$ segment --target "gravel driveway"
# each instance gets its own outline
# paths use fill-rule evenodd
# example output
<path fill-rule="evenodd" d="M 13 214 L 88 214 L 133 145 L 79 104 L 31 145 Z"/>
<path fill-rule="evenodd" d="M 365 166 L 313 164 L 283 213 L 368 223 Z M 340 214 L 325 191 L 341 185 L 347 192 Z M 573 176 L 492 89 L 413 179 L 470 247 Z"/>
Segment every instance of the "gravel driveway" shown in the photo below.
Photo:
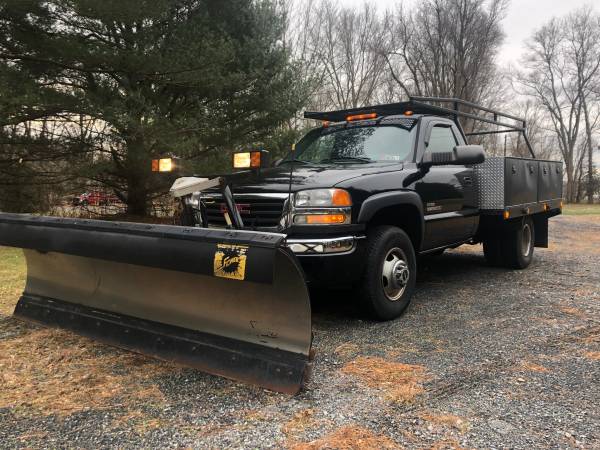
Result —
<path fill-rule="evenodd" d="M 551 249 L 538 249 L 532 266 L 524 271 L 509 271 L 486 266 L 480 246 L 464 247 L 421 262 L 417 295 L 407 313 L 397 321 L 382 323 L 363 321 L 341 292 L 333 298 L 316 298 L 314 308 L 314 330 L 317 355 L 314 376 L 306 391 L 295 397 L 273 393 L 117 350 L 64 332 L 24 324 L 4 314 L 0 316 L 0 441 L 3 447 L 153 447 L 318 449 L 323 448 L 600 448 L 600 216 L 561 216 L 551 221 Z"/>

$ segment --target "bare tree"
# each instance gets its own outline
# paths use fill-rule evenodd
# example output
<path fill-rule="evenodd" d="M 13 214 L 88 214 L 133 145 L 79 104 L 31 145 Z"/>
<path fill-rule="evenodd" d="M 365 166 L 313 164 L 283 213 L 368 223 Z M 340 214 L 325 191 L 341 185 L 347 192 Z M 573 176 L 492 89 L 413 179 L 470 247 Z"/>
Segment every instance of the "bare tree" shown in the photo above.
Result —
<path fill-rule="evenodd" d="M 319 93 L 322 89 L 325 78 L 325 71 L 319 49 L 323 31 L 323 25 L 324 21 L 320 13 L 321 7 L 321 0 L 287 0 L 286 5 L 287 26 L 285 34 L 285 45 L 289 50 L 300 78 L 306 87 L 306 97 L 304 104 L 318 109 L 322 106 L 318 104 Z M 302 121 L 295 120 L 289 127 L 297 128 Z"/>
<path fill-rule="evenodd" d="M 529 98 L 523 101 L 513 102 L 510 107 L 515 116 L 521 117 L 526 121 L 527 127 L 527 136 L 537 158 L 542 159 L 551 159 L 560 158 L 561 154 L 556 150 L 554 133 L 548 129 L 546 118 L 538 103 L 533 99 Z M 531 157 L 530 153 L 526 143 L 520 134 L 513 133 L 502 136 L 502 141 L 503 154 L 521 157 Z M 503 146 L 504 142 L 506 142 L 506 147 Z"/>
<path fill-rule="evenodd" d="M 330 0 L 324 0 L 319 5 L 318 14 L 323 22 L 320 32 L 313 35 L 313 47 L 324 69 L 324 77 L 321 93 L 330 107 L 347 108 L 362 106 L 374 102 L 381 83 L 386 64 L 384 56 L 376 50 L 386 39 L 386 31 L 373 3 L 364 3 L 360 9 L 341 8 Z"/>
<path fill-rule="evenodd" d="M 498 75 L 495 59 L 504 37 L 501 24 L 507 5 L 507 0 L 426 0 L 409 12 L 400 5 L 394 12 L 387 15 L 386 22 L 392 33 L 389 48 L 380 47 L 385 57 L 394 80 L 406 95 L 414 94 L 430 96 L 451 96 L 483 104 L 492 97 L 497 86 Z"/>
<path fill-rule="evenodd" d="M 524 88 L 523 93 L 536 99 L 547 115 L 551 130 L 556 134 L 558 145 L 564 160 L 567 178 L 567 188 L 566 197 L 568 201 L 577 201 L 581 196 L 580 182 L 583 178 L 585 155 L 588 154 L 588 186 L 593 186 L 593 132 L 598 123 L 597 102 L 591 103 L 600 68 L 600 32 L 597 18 L 589 8 L 584 8 L 562 19 L 554 18 L 534 33 L 526 47 L 527 51 L 523 63 L 525 70 L 517 75 L 518 85 Z M 593 199 L 593 192 L 588 192 L 589 197 Z M 584 132 L 584 144 L 580 141 Z"/>
<path fill-rule="evenodd" d="M 564 36 L 562 25 L 558 19 L 554 19 L 535 32 L 527 47 L 527 53 L 524 62 L 527 72 L 518 74 L 518 83 L 525 87 L 525 94 L 535 97 L 548 114 L 554 131 L 558 137 L 558 142 L 565 164 L 567 179 L 567 191 L 566 196 L 568 201 L 573 201 L 575 197 L 574 183 L 575 159 L 575 150 L 580 129 L 580 122 L 582 109 L 577 85 L 572 78 L 569 68 L 564 46 Z"/>
<path fill-rule="evenodd" d="M 585 125 L 585 147 L 587 155 L 587 190 L 588 203 L 593 203 L 593 177 L 594 173 L 593 164 L 593 156 L 594 148 L 593 133 L 598 121 L 598 97 L 594 98 L 594 89 L 599 84 L 600 66 L 600 17 L 593 13 L 592 7 L 588 5 L 568 15 L 565 21 L 565 33 L 566 45 L 571 56 L 574 74 L 576 78 Z M 583 173 L 583 157 L 578 166 L 580 173 L 580 180 Z M 578 197 L 582 187 L 579 186 Z"/>

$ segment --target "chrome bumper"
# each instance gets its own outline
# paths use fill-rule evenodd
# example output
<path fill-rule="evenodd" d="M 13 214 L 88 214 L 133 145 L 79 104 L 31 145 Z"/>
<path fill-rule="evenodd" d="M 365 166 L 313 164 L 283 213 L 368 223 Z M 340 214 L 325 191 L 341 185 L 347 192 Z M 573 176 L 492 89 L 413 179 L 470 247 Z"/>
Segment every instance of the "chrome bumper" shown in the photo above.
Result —
<path fill-rule="evenodd" d="M 286 239 L 286 246 L 296 254 L 301 255 L 316 255 L 325 254 L 348 253 L 355 249 L 357 241 L 365 238 L 365 236 L 343 236 L 345 237 L 340 237 L 316 239 Z"/>

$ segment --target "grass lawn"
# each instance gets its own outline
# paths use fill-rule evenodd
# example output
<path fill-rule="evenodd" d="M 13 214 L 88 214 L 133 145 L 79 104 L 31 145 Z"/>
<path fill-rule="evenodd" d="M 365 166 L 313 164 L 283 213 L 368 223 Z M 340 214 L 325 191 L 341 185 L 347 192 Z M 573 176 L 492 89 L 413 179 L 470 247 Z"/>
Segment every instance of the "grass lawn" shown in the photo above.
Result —
<path fill-rule="evenodd" d="M 0 247 L 0 315 L 11 315 L 15 305 L 24 288 L 26 273 L 26 265 L 22 250 L 12 248 Z"/>
<path fill-rule="evenodd" d="M 600 215 L 600 204 L 587 204 L 581 203 L 583 204 L 565 204 L 563 210 L 563 214 L 568 215 Z"/>

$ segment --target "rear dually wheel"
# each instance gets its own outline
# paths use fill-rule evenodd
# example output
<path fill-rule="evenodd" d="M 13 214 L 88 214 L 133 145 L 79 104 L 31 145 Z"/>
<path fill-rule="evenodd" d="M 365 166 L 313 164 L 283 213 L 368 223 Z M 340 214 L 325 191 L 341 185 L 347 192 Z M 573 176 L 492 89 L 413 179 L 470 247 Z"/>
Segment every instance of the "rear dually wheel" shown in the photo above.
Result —
<path fill-rule="evenodd" d="M 533 257 L 535 241 L 535 234 L 533 220 L 527 216 L 514 223 L 507 229 L 503 231 L 498 235 L 485 239 L 483 243 L 484 253 L 487 261 L 492 265 L 497 266 L 501 266 L 513 269 L 523 269 L 527 267 L 531 264 Z"/>

